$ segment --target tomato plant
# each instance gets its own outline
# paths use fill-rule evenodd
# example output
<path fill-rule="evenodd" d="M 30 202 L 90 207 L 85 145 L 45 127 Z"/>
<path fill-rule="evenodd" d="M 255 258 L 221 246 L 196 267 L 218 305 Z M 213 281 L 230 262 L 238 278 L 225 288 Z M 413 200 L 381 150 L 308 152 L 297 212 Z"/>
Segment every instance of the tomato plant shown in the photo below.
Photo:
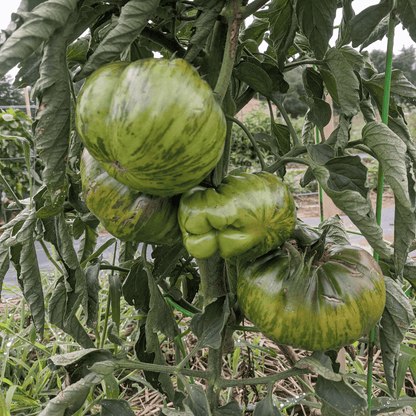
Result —
<path fill-rule="evenodd" d="M 282 379 L 313 373 L 319 375 L 315 385 L 307 386 L 316 406 L 325 414 L 360 415 L 398 409 L 409 396 L 396 400 L 400 371 L 410 365 L 400 354 L 401 343 L 414 317 L 403 282 L 416 286 L 416 264 L 407 257 L 416 247 L 415 179 L 416 149 L 396 96 L 414 102 L 416 89 L 398 69 L 377 72 L 362 50 L 385 34 L 391 42 L 397 18 L 416 41 L 415 8 L 411 0 L 383 1 L 355 14 L 353 1 L 235 0 L 36 0 L 23 2 L 0 39 L 0 77 L 19 64 L 16 85 L 30 86 L 38 107 L 32 136 L 43 167 L 39 190 L 29 186 L 29 197 L 21 199 L 10 184 L 15 178 L 0 177 L 21 213 L 0 231 L 0 283 L 12 263 L 40 341 L 46 324 L 59 328 L 74 339 L 80 349 L 69 354 L 54 354 L 48 362 L 58 379 L 51 378 L 50 390 L 62 387 L 59 366 L 82 378 L 51 399 L 46 392 L 36 411 L 39 416 L 89 412 L 101 403 L 104 412 L 132 414 L 113 379 L 115 373 L 137 380 L 134 371 L 144 371 L 139 383 L 155 390 L 176 409 L 162 407 L 160 415 L 242 415 L 240 404 L 221 393 L 243 384 L 275 384 Z M 354 315 L 350 309 L 315 316 L 320 329 L 315 343 L 290 338 L 294 330 L 263 331 L 274 340 L 317 350 L 336 349 L 295 362 L 294 367 L 266 378 L 229 379 L 222 374 L 223 352 L 232 347 L 235 330 L 250 332 L 254 328 L 243 326 L 244 312 L 255 322 L 257 314 L 243 301 L 257 292 L 255 286 L 239 305 L 236 278 L 243 261 L 257 262 L 282 247 L 287 239 L 295 240 L 303 252 L 315 253 L 324 236 L 339 246 L 348 246 L 348 236 L 337 218 L 330 218 L 312 232 L 295 214 L 285 181 L 286 166 L 293 163 L 307 167 L 300 182 L 303 187 L 314 181 L 350 219 L 374 251 L 383 274 L 386 302 L 380 320 L 382 285 L 378 268 L 360 251 L 357 268 L 367 267 L 380 297 L 376 302 L 365 286 L 351 284 L 360 312 Z M 340 374 L 336 360 L 338 347 L 363 335 L 374 324 L 383 361 L 389 407 L 378 397 L 371 403 L 371 372 L 365 397 L 357 386 L 363 378 Z M 394 245 L 387 244 L 369 196 L 368 171 L 356 151 L 374 156 L 395 195 Z M 301 70 L 305 96 L 300 98 L 308 108 L 301 130 L 291 122 L 284 105 L 292 83 L 288 73 Z M 34 242 L 54 247 L 56 278 L 48 295 L 48 310 Z M 268 128 L 257 133 L 238 115 L 254 96 L 263 96 L 269 110 Z M 262 172 L 246 174 L 246 167 L 232 166 L 242 133 L 250 142 Z M 135 332 L 128 347 L 120 332 L 120 308 L 121 296 L 137 311 L 130 318 Z M 281 414 L 272 387 L 255 405 L 254 414 Z M 293 308 L 301 312 L 295 323 L 306 329 L 313 311 L 307 312 L 297 291 L 306 288 L 295 278 Z M 343 288 L 345 268 L 330 260 L 313 277 L 334 271 L 332 285 Z M 106 277 L 111 288 L 103 322 L 98 317 L 97 298 Z M 336 317 L 355 330 L 339 341 L 329 330 Z M 209 357 L 206 372 L 190 367 L 192 358 L 204 347 Z M 97 247 L 97 228 L 100 221 L 118 238 Z M 167 364 L 160 340 L 169 340 L 175 346 L 175 367 Z M 351 139 L 351 124 L 359 112 L 365 121 L 360 140 Z M 329 136 L 324 130 L 334 115 L 328 97 L 338 105 L 339 118 L 334 131 Z M 116 240 L 118 249 L 112 265 L 102 259 L 101 253 Z M 183 343 L 189 331 L 198 339 L 188 355 Z M 194 316 L 185 332 L 178 313 Z M 181 197 L 183 206 L 176 221 L 175 204 Z M 342 19 L 335 33 L 336 13 L 342 8 Z M 99 385 L 107 388 L 97 396 L 89 393 Z M 360 340 L 373 352 L 372 337 Z M 81 157 L 85 146 L 94 159 Z M 301 261 L 298 273 L 310 273 Z M 287 263 L 288 257 L 278 251 L 280 261 Z M 74 238 L 83 240 L 78 250 Z M 36 345 L 34 332 L 29 345 Z M 319 131 L 320 143 L 314 141 Z"/>

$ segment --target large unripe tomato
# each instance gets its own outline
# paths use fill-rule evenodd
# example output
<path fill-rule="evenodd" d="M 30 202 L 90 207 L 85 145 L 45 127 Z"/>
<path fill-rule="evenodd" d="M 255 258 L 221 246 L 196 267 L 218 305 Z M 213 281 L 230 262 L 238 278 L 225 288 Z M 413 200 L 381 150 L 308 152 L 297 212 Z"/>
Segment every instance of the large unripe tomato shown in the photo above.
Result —
<path fill-rule="evenodd" d="M 97 159 L 108 173 L 119 182 L 133 189 L 155 195 L 168 196 L 181 193 L 200 183 L 218 161 L 222 154 L 226 132 L 226 122 L 221 108 L 208 84 L 200 78 L 196 70 L 184 60 L 145 59 L 130 63 L 126 62 L 111 63 L 99 69 L 88 78 L 77 99 L 76 114 L 76 124 L 78 132 L 92 156 Z"/>
<path fill-rule="evenodd" d="M 232 175 L 225 177 L 221 183 L 215 188 L 195 187 L 182 195 L 178 215 L 179 223 L 182 231 L 184 244 L 189 253 L 197 258 L 208 258 L 217 252 L 225 259 L 238 256 L 246 258 L 255 258 L 284 243 L 294 229 L 296 220 L 296 211 L 294 201 L 288 186 L 276 175 L 266 172 L 258 172 L 253 174 L 243 173 L 236 176 Z"/>
<path fill-rule="evenodd" d="M 385 305 L 385 287 L 381 269 L 370 254 L 363 249 L 353 246 L 332 245 L 329 250 L 329 258 L 325 259 L 323 264 L 316 266 L 304 263 L 303 259 L 293 247 L 286 243 L 285 249 L 273 251 L 251 262 L 240 260 L 238 264 L 238 279 L 237 288 L 238 302 L 246 316 L 269 338 L 280 344 L 312 351 L 324 351 L 336 349 L 354 342 L 373 328 L 381 318 Z"/>
<path fill-rule="evenodd" d="M 81 161 L 81 175 L 83 196 L 89 209 L 101 222 L 103 226 L 109 233 L 122 240 L 160 244 L 169 244 L 181 240 L 181 234 L 177 220 L 177 213 L 179 202 L 179 196 L 163 197 L 145 194 L 131 189 L 113 179 L 85 149 Z"/>

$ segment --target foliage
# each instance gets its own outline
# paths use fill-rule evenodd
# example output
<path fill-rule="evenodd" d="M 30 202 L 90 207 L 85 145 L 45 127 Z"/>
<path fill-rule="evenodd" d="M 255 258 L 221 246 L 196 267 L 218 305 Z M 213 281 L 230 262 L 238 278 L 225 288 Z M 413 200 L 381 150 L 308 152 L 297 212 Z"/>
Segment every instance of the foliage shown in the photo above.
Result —
<path fill-rule="evenodd" d="M 14 87 L 13 88 L 12 82 L 12 78 L 8 75 L 4 75 L 0 80 L 0 106 L 8 106 L 12 107 L 15 105 L 24 105 L 25 101 L 22 92 Z"/>
<path fill-rule="evenodd" d="M 83 143 L 74 126 L 74 111 L 79 84 L 104 64 L 114 61 L 133 61 L 160 56 L 170 59 L 182 58 L 192 65 L 212 89 L 225 114 L 228 126 L 224 152 L 212 172 L 201 182 L 204 187 L 217 188 L 229 171 L 230 154 L 241 171 L 240 130 L 231 137 L 232 124 L 237 124 L 251 143 L 262 169 L 284 179 L 289 163 L 308 167 L 300 182 L 303 187 L 315 181 L 358 228 L 376 253 L 386 279 L 387 300 L 377 335 L 377 345 L 382 351 L 385 379 L 381 384 L 388 399 L 374 398 L 371 414 L 415 404 L 415 399 L 399 393 L 396 385 L 414 359 L 409 351 L 405 362 L 400 356 L 404 337 L 415 316 L 403 287 L 404 278 L 415 288 L 416 263 L 408 260 L 408 252 L 416 248 L 415 178 L 416 148 L 396 98 L 413 102 L 416 97 L 416 87 L 396 68 L 389 79 L 384 70 L 375 71 L 356 47 L 364 48 L 389 32 L 394 24 L 392 9 L 395 2 L 383 1 L 355 14 L 352 1 L 266 0 L 174 1 L 144 0 L 24 0 L 0 40 L 1 77 L 19 63 L 16 85 L 31 87 L 38 106 L 33 138 L 43 165 L 40 189 L 34 189 L 29 181 L 29 197 L 24 199 L 10 192 L 19 215 L 0 229 L 0 283 L 12 263 L 32 321 L 24 334 L 44 355 L 27 365 L 28 349 L 21 354 L 26 382 L 11 367 L 14 353 L 4 346 L 8 359 L 2 362 L 1 371 L 13 380 L 2 387 L 8 404 L 17 392 L 20 400 L 28 387 L 41 402 L 45 393 L 36 391 L 32 379 L 39 375 L 39 386 L 52 374 L 45 389 L 62 387 L 59 374 L 77 367 L 77 377 L 33 414 L 44 416 L 96 413 L 93 390 L 98 393 L 103 414 L 131 415 L 132 409 L 119 398 L 117 377 L 141 370 L 140 384 L 157 391 L 171 407 L 160 408 L 160 415 L 241 415 L 242 409 L 228 397 L 221 401 L 223 391 L 237 386 L 266 384 L 271 387 L 266 395 L 258 396 L 254 414 L 280 414 L 280 403 L 273 394 L 272 386 L 281 380 L 313 373 L 317 382 L 309 390 L 324 414 L 368 415 L 370 402 L 360 387 L 363 378 L 340 374 L 335 351 L 328 355 L 317 353 L 293 363 L 293 367 L 269 376 L 235 379 L 222 375 L 222 353 L 233 347 L 234 330 L 253 331 L 239 325 L 243 319 L 233 283 L 235 260 L 226 261 L 215 254 L 197 266 L 182 244 L 139 246 L 138 241 L 119 243 L 115 238 L 97 249 L 97 223 L 83 201 L 79 167 Z M 384 244 L 382 230 L 369 198 L 368 169 L 356 152 L 367 153 L 377 159 L 395 196 L 395 246 Z M 322 234 L 343 242 L 345 231 L 335 217 L 315 231 L 300 222 L 291 235 L 307 251 L 312 251 Z M 235 117 L 258 94 L 264 96 L 273 112 L 258 132 Z M 284 107 L 284 98 L 291 89 L 301 91 L 288 73 L 302 70 L 302 102 L 309 107 L 297 130 Z M 45 283 L 36 257 L 36 243 L 53 245 L 55 274 L 51 285 Z M 410 0 L 397 1 L 394 13 L 416 41 L 415 10 Z M 66 343 L 44 346 L 39 341 L 51 331 L 79 344 L 74 354 L 67 354 Z M 328 93 L 340 108 L 335 131 L 325 138 L 324 127 L 331 121 L 332 109 L 325 100 Z M 101 271 L 108 270 L 108 305 L 104 318 L 99 299 Z M 133 315 L 138 331 L 128 347 L 123 343 L 122 328 Z M 209 357 L 206 371 L 189 368 L 190 360 L 204 348 Z M 329 46 L 337 10 L 342 5 L 343 16 L 335 46 Z M 102 260 L 101 252 L 111 243 L 120 247 L 111 265 Z M 360 112 L 364 123 L 359 140 L 351 138 L 351 123 Z M 174 365 L 166 364 L 165 341 L 174 344 Z M 192 331 L 195 341 L 189 354 L 184 347 L 183 338 Z M 185 330 L 173 307 L 192 317 Z M 163 172 L 165 181 L 181 173 L 178 167 Z M 128 319 L 122 310 L 123 297 L 130 306 Z M 386 81 L 390 81 L 391 98 L 384 97 Z M 73 238 L 82 238 L 79 250 L 74 249 Z M 268 49 L 262 54 L 258 46 L 265 40 Z M 315 144 L 315 130 L 320 131 L 321 143 Z M 14 326 L 12 343 L 20 337 Z M 253 15 L 251 25 L 239 25 Z M 207 137 L 207 149 L 217 137 Z M 8 180 L 4 179 L 5 186 L 12 190 Z"/>
<path fill-rule="evenodd" d="M 416 85 L 416 72 L 415 68 L 416 60 L 416 51 L 412 45 L 407 48 L 403 47 L 399 54 L 393 56 L 392 64 L 393 68 L 400 70 L 403 74 L 412 84 Z M 377 71 L 381 73 L 384 72 L 385 65 L 386 61 L 386 52 L 381 50 L 372 50 L 369 54 L 370 59 Z M 414 105 L 414 102 L 410 99 L 401 99 L 398 97 L 399 102 L 404 103 L 408 105 Z"/>
<path fill-rule="evenodd" d="M 36 160 L 36 155 L 33 144 L 31 126 L 33 121 L 26 114 L 18 110 L 9 109 L 1 112 L 0 125 L 0 167 L 1 173 L 10 186 L 16 193 L 20 199 L 26 198 L 29 194 L 29 172 L 25 158 L 25 149 L 30 157 L 30 176 L 40 183 L 40 179 L 37 172 L 39 172 L 39 161 Z M 5 188 L 6 197 L 12 200 L 14 196 Z"/>

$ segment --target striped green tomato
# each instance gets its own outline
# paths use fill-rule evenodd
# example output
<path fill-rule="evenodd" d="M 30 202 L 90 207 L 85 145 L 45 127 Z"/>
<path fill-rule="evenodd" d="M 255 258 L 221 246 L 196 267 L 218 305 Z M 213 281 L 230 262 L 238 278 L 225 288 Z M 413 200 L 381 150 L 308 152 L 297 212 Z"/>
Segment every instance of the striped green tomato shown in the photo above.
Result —
<path fill-rule="evenodd" d="M 181 240 L 181 234 L 177 220 L 177 213 L 179 202 L 179 196 L 167 197 L 154 196 L 135 191 L 113 179 L 85 149 L 81 161 L 81 170 L 82 190 L 84 198 L 88 207 L 101 222 L 103 226 L 109 233 L 122 240 L 160 244 L 170 244 Z"/>
<path fill-rule="evenodd" d="M 296 220 L 296 212 L 293 198 L 287 185 L 276 175 L 266 172 L 260 172 L 252 174 L 242 173 L 237 176 L 227 176 L 218 187 L 214 188 L 195 187 L 182 195 L 178 216 L 180 226 L 182 231 L 184 244 L 190 254 L 197 258 L 207 258 L 218 252 L 225 259 L 242 255 L 246 258 L 255 258 L 284 243 L 294 229 Z"/>
<path fill-rule="evenodd" d="M 76 114 L 76 125 L 79 134 L 92 156 L 97 159 L 108 173 L 119 182 L 133 189 L 155 195 L 168 196 L 181 193 L 200 183 L 216 164 L 222 155 L 226 132 L 226 123 L 224 115 L 208 84 L 200 78 L 196 70 L 184 60 L 144 59 L 133 62 L 117 62 L 106 65 L 96 71 L 88 78 L 77 99 Z"/>
<path fill-rule="evenodd" d="M 237 294 L 239 304 L 247 317 L 262 331 L 264 335 L 278 343 L 312 351 L 322 351 L 333 350 L 352 343 L 367 333 L 378 323 L 384 310 L 386 293 L 381 269 L 370 254 L 360 247 L 334 245 L 329 248 L 329 256 L 319 265 L 305 264 L 301 255 L 288 243 L 283 249 L 273 251 L 251 262 L 240 258 L 237 266 L 238 272 Z"/>

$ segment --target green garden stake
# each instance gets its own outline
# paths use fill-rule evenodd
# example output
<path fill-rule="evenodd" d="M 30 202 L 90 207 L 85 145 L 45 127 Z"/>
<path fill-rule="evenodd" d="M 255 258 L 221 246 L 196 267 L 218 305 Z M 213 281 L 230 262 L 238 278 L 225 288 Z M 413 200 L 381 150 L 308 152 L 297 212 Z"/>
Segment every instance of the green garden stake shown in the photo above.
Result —
<path fill-rule="evenodd" d="M 388 35 L 387 56 L 386 61 L 385 78 L 383 102 L 382 113 L 382 123 L 388 125 L 388 118 L 390 95 L 391 78 L 393 54 L 394 26 L 394 7 L 390 15 Z M 369 412 L 369 416 L 371 413 L 371 398 L 372 382 L 373 360 L 373 351 L 375 331 L 373 327 L 370 333 L 369 341 L 368 356 L 367 390 Z M 377 192 L 376 215 L 377 224 L 381 225 L 382 202 L 384 174 L 380 164 L 378 170 Z M 379 257 L 377 252 L 374 252 L 374 257 L 377 262 Z"/>

